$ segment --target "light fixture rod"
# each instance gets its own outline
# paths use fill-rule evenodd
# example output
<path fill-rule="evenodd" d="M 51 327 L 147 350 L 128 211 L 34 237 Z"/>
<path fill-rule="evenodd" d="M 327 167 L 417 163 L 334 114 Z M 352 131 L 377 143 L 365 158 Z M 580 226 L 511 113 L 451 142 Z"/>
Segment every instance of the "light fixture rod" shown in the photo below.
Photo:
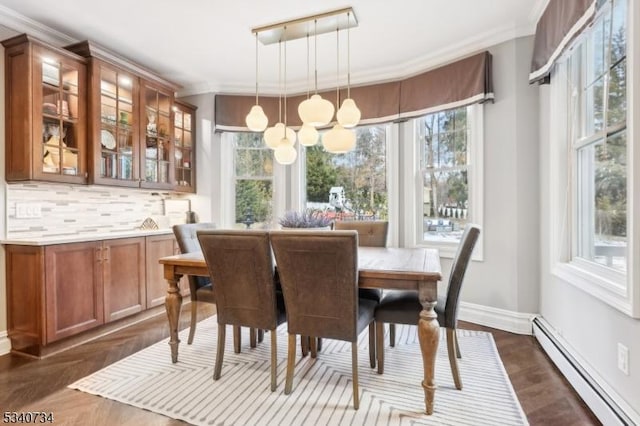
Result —
<path fill-rule="evenodd" d="M 259 40 L 265 45 L 276 43 L 282 40 L 285 25 L 287 29 L 287 40 L 293 40 L 305 37 L 307 34 L 307 23 L 311 21 L 317 21 L 317 34 L 330 33 L 336 29 L 341 30 L 349 28 L 356 27 L 358 23 L 352 7 L 348 7 L 331 11 L 271 24 L 258 27 L 252 28 L 252 32 L 258 35 Z M 347 15 L 347 21 L 338 19 L 343 15 Z"/>

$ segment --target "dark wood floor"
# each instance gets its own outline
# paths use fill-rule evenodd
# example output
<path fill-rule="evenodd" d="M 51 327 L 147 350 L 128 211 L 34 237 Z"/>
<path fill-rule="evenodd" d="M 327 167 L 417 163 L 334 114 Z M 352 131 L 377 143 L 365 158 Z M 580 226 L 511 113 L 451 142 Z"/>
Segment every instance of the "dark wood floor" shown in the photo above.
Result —
<path fill-rule="evenodd" d="M 164 314 L 42 360 L 36 360 L 14 355 L 0 356 L 0 407 L 1 411 L 41 411 L 53 413 L 55 424 L 80 425 L 175 425 L 184 423 L 163 416 L 106 399 L 66 388 L 71 383 L 168 336 L 168 326 Z M 493 334 L 500 354 L 518 397 L 531 425 L 596 425 L 600 424 L 544 353 L 533 337 L 517 335 L 468 323 L 461 322 L 458 327 L 463 328 L 488 331 Z M 181 316 L 181 328 L 188 326 L 190 304 L 186 305 Z M 201 318 L 214 313 L 212 306 L 201 305 L 198 312 Z"/>

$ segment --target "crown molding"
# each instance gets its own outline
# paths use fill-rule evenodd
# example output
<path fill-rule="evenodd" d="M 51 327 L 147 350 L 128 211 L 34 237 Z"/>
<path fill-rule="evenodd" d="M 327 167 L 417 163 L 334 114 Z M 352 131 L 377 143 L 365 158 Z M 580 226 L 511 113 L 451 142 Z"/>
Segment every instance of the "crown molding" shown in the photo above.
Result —
<path fill-rule="evenodd" d="M 63 33 L 49 27 L 41 23 L 24 16 L 15 11 L 4 6 L 0 5 L 0 24 L 19 33 L 26 33 L 50 44 L 60 46 L 77 42 L 77 40 Z"/>

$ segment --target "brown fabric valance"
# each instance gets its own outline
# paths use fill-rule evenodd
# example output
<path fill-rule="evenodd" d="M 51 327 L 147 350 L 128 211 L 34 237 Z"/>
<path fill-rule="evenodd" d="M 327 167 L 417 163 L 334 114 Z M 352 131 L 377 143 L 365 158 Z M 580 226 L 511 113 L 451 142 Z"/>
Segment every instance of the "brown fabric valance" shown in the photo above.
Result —
<path fill-rule="evenodd" d="M 554 63 L 569 44 L 594 17 L 596 9 L 596 0 L 550 0 L 545 10 L 538 21 L 535 34 L 534 47 L 529 78 L 530 83 L 538 82 L 547 78 Z"/>
<path fill-rule="evenodd" d="M 351 88 L 351 96 L 361 110 L 361 125 L 394 121 L 398 119 L 419 116 L 433 111 L 447 109 L 485 101 L 493 98 L 491 63 L 491 56 L 489 52 L 483 52 L 475 55 L 400 81 L 368 85 Z M 247 131 L 245 117 L 255 102 L 255 95 L 227 95 L 221 94 L 215 96 L 215 127 L 217 131 Z M 298 104 L 305 99 L 305 95 L 287 96 L 287 125 L 295 128 L 302 126 L 297 111 Z M 279 114 L 278 97 L 270 96 L 261 96 L 259 102 L 268 118 L 270 127 L 278 121 Z M 334 103 L 336 102 L 336 89 L 320 92 L 322 97 Z M 346 89 L 341 89 L 340 100 L 346 98 Z M 282 104 L 282 117 L 284 117 L 284 104 Z"/>

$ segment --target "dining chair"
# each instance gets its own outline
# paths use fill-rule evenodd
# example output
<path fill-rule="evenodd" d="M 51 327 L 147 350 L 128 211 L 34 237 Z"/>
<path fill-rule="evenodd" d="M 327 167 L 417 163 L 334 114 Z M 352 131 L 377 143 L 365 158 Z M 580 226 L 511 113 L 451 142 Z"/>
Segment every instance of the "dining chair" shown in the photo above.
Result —
<path fill-rule="evenodd" d="M 199 303 L 206 303 L 215 304 L 215 298 L 212 284 L 209 277 L 201 277 L 189 275 L 188 280 L 190 289 L 191 307 L 191 318 L 190 329 L 188 339 L 188 344 L 192 344 L 195 332 L 197 321 L 197 308 Z M 179 224 L 173 226 L 173 232 L 176 238 L 181 253 L 202 252 L 196 234 L 197 230 L 204 230 L 215 229 L 215 224 L 211 223 L 195 223 L 191 224 Z"/>
<path fill-rule="evenodd" d="M 388 221 L 379 220 L 367 221 L 357 221 L 353 220 L 349 221 L 340 220 L 334 222 L 334 230 L 356 230 L 358 233 L 358 245 L 362 247 L 386 247 L 387 243 L 388 229 Z M 382 295 L 382 289 L 359 289 L 359 297 L 368 299 L 380 302 Z M 371 330 L 369 341 L 370 346 L 375 346 L 375 332 Z M 370 364 L 374 369 L 376 360 L 371 358 Z"/>
<path fill-rule="evenodd" d="M 480 233 L 479 226 L 467 223 L 453 261 L 446 291 L 444 297 L 439 296 L 435 308 L 439 324 L 446 328 L 447 348 L 449 360 L 456 388 L 462 390 L 462 385 L 456 358 L 461 358 L 456 332 L 459 297 L 466 270 L 471 259 L 471 255 Z M 390 328 L 396 323 L 400 324 L 417 325 L 422 307 L 418 297 L 418 292 L 414 290 L 394 290 L 386 293 L 375 311 L 377 349 L 376 349 L 378 373 L 382 375 L 384 368 L 384 332 L 383 323 L 391 323 Z M 392 346 L 396 343 L 392 341 Z"/>
<path fill-rule="evenodd" d="M 216 286 L 216 296 L 218 331 L 217 352 L 213 379 L 220 379 L 225 345 L 226 325 L 241 326 L 271 331 L 271 390 L 275 391 L 277 384 L 276 372 L 277 364 L 277 326 L 285 321 L 285 310 L 282 295 L 276 292 L 274 276 L 274 266 L 268 231 L 252 230 L 201 230 L 197 234 L 210 275 Z"/>
<path fill-rule="evenodd" d="M 368 299 L 358 298 L 358 272 L 357 231 L 272 231 L 270 237 L 280 277 L 287 314 L 288 334 L 288 356 L 285 394 L 291 394 L 295 364 L 296 335 L 327 338 L 351 342 L 354 409 L 359 409 L 357 342 L 359 333 L 368 326 L 372 329 L 376 302 Z M 375 353 L 375 348 L 369 347 L 370 353 Z"/>

